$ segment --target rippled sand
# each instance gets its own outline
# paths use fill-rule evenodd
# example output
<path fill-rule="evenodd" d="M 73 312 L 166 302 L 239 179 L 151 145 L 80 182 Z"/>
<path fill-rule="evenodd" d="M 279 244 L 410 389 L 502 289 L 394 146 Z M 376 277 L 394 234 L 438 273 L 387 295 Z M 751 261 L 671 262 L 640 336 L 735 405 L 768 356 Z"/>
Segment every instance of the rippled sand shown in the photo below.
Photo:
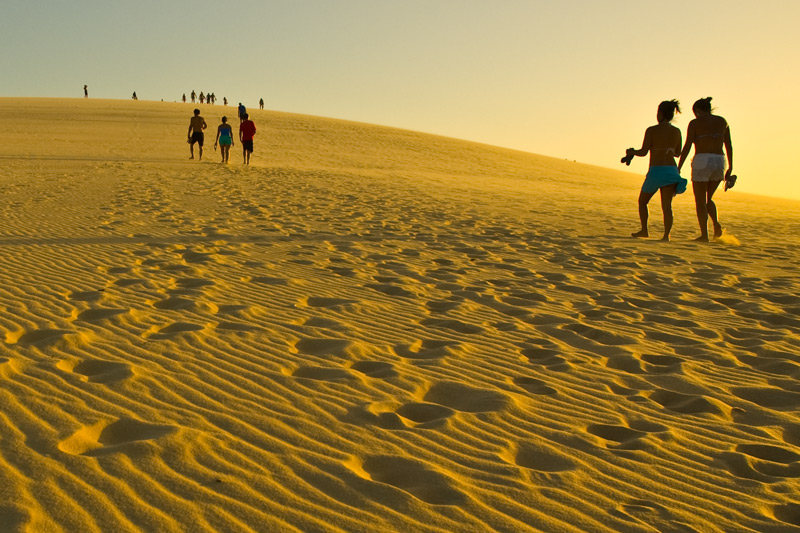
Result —
<path fill-rule="evenodd" d="M 726 239 L 706 245 L 690 241 L 697 233 L 691 196 L 678 196 L 672 244 L 626 238 L 636 228 L 639 176 L 451 139 L 342 121 L 258 111 L 253 167 L 243 167 L 238 142 L 226 167 L 211 146 L 223 106 L 201 107 L 209 126 L 204 162 L 190 161 L 184 139 L 192 106 L 172 103 L 0 98 L 4 127 L 0 155 L 0 531 L 321 531 L 772 532 L 800 530 L 800 204 L 727 192 L 717 196 Z M 652 203 L 652 234 L 661 235 L 658 201 Z"/>

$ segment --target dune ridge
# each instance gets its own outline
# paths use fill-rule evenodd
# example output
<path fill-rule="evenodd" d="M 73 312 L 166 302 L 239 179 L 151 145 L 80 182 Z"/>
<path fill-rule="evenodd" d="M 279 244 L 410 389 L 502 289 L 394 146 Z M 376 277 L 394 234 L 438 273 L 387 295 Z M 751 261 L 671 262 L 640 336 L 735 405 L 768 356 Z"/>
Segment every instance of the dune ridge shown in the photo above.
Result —
<path fill-rule="evenodd" d="M 446 138 L 343 121 L 254 110 L 258 130 L 252 167 L 241 166 L 237 142 L 225 167 L 208 143 L 204 162 L 190 161 L 183 138 L 192 108 L 172 103 L 0 98 L 11 128 L 0 148 L 0 389 L 2 440 L 0 447 L 0 529 L 7 531 L 473 531 L 779 532 L 800 530 L 800 282 L 798 260 L 799 204 L 725 192 L 718 203 L 731 240 L 707 244 L 690 242 L 696 231 L 691 198 L 678 197 L 673 243 L 624 238 L 636 225 L 635 201 L 640 179 L 630 174 Z M 226 108 L 202 107 L 212 131 Z"/>

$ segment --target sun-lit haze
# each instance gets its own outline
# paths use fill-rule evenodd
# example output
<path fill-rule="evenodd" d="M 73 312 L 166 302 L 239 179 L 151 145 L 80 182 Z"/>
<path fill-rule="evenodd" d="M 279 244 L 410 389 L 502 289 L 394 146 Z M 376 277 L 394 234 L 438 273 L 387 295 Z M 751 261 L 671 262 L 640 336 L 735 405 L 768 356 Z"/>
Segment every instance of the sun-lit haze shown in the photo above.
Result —
<path fill-rule="evenodd" d="M 674 121 L 685 133 L 694 100 L 711 95 L 718 113 L 731 123 L 739 190 L 764 195 L 800 198 L 800 182 L 794 156 L 795 125 L 800 122 L 800 72 L 798 66 L 800 3 L 794 1 L 742 2 L 700 1 L 647 2 L 422 1 L 384 2 L 364 1 L 118 2 L 79 0 L 71 2 L 6 0 L 0 20 L 0 96 L 83 97 L 82 86 L 88 84 L 91 98 L 129 98 L 134 90 L 141 100 L 178 101 L 183 93 L 207 91 L 251 107 L 263 96 L 267 109 L 341 118 L 429 132 L 614 168 L 627 147 L 640 144 L 645 128 L 654 123 L 657 104 L 665 99 L 679 98 L 685 111 Z M 637 159 L 629 170 L 644 174 L 647 159 Z M 176 125 L 176 142 L 181 142 L 185 124 Z"/>

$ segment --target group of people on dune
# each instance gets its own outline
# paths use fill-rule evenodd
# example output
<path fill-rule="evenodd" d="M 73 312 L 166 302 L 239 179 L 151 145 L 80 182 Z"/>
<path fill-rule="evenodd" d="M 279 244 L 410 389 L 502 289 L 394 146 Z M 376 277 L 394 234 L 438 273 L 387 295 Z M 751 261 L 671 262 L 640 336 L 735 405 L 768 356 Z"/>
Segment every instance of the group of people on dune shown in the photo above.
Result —
<path fill-rule="evenodd" d="M 629 148 L 621 161 L 629 165 L 634 156 L 644 156 L 650 153 L 649 169 L 641 189 L 638 201 L 641 229 L 631 235 L 634 237 L 648 237 L 648 203 L 657 191 L 661 190 L 661 200 L 664 222 L 663 240 L 668 242 L 673 223 L 672 200 L 675 195 L 686 191 L 688 181 L 680 176 L 680 172 L 694 144 L 695 154 L 691 164 L 691 176 L 697 215 L 701 233 L 697 241 L 709 241 L 708 219 L 713 222 L 713 238 L 720 238 L 723 233 L 713 195 L 724 180 L 726 190 L 734 186 L 737 177 L 732 174 L 733 164 L 733 153 L 730 129 L 725 118 L 712 114 L 711 97 L 696 100 L 692 108 L 695 118 L 688 125 L 686 141 L 683 145 L 681 131 L 671 123 L 676 112 L 680 113 L 679 101 L 675 100 L 660 102 L 657 112 L 657 124 L 646 129 L 641 149 Z"/>
<path fill-rule="evenodd" d="M 245 106 L 239 103 L 238 112 L 240 121 L 239 130 L 239 138 L 243 152 L 243 164 L 249 165 L 251 155 L 253 151 L 253 142 L 256 131 L 256 127 L 253 121 L 249 119 Z M 194 159 L 194 145 L 199 144 L 199 159 L 202 160 L 204 140 L 204 131 L 207 127 L 205 120 L 200 114 L 200 109 L 195 109 L 194 114 L 191 118 L 187 134 L 187 142 L 190 146 L 190 159 Z M 221 163 L 228 163 L 230 149 L 234 144 L 232 127 L 227 121 L 227 117 L 223 116 L 217 130 L 214 146 L 215 151 L 220 146 L 221 156 Z"/>

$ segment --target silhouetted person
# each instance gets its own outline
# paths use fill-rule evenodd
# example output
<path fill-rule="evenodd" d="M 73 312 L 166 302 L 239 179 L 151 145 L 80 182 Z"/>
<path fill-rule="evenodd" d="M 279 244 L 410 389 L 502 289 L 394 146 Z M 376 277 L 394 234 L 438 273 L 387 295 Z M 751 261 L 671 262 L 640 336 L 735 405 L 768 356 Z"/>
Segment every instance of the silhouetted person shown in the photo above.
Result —
<path fill-rule="evenodd" d="M 223 97 L 223 102 L 224 106 L 227 106 L 228 104 L 227 98 L 225 97 Z"/>
<path fill-rule="evenodd" d="M 183 93 L 182 98 L 182 102 L 185 103 L 186 103 L 186 95 L 187 94 Z"/>
<path fill-rule="evenodd" d="M 245 116 L 247 115 L 245 106 L 240 102 L 238 106 L 238 115 L 240 119 L 240 123 L 243 121 Z"/>
<path fill-rule="evenodd" d="M 220 145 L 222 159 L 220 163 L 229 163 L 229 154 L 231 146 L 233 146 L 233 142 L 232 127 L 227 122 L 227 116 L 222 116 L 222 123 L 218 127 L 215 143 L 215 149 L 218 143 Z"/>
<path fill-rule="evenodd" d="M 695 117 L 688 125 L 686 142 L 681 153 L 678 168 L 682 167 L 693 144 L 695 148 L 695 154 L 691 163 L 693 188 L 697 216 L 700 227 L 701 235 L 695 240 L 708 242 L 708 219 L 711 218 L 714 229 L 713 237 L 717 238 L 722 235 L 723 230 L 718 218 L 717 208 L 712 198 L 723 178 L 726 182 L 726 189 L 732 187 L 736 176 L 732 176 L 733 160 L 733 151 L 730 130 L 727 122 L 723 117 L 712 114 L 711 96 L 696 101 L 693 106 Z M 727 160 L 723 150 L 723 145 L 727 154 Z"/>
<path fill-rule="evenodd" d="M 205 103 L 205 96 L 203 92 L 200 92 L 199 97 L 199 101 L 201 104 Z"/>
<path fill-rule="evenodd" d="M 264 108 L 264 101 L 262 97 L 259 102 L 259 107 L 262 111 Z"/>
<path fill-rule="evenodd" d="M 197 96 L 194 90 L 192 90 L 191 95 L 191 102 L 194 103 L 196 102 L 196 98 Z"/>
<path fill-rule="evenodd" d="M 138 100 L 138 98 L 135 91 L 134 91 L 132 95 L 132 100 Z"/>
<path fill-rule="evenodd" d="M 194 144 L 198 142 L 199 148 L 199 160 L 202 160 L 204 139 L 204 135 L 203 130 L 207 128 L 207 125 L 205 121 L 200 115 L 200 109 L 194 109 L 194 115 L 190 120 L 190 125 L 187 134 L 188 139 L 187 141 L 190 145 L 190 159 L 194 159 Z"/>
<path fill-rule="evenodd" d="M 656 192 L 660 190 L 664 224 L 664 234 L 661 241 L 668 241 L 673 223 L 672 200 L 675 195 L 685 192 L 688 181 L 680 176 L 675 160 L 680 151 L 682 138 L 680 130 L 671 124 L 675 111 L 680 112 L 678 100 L 663 101 L 658 107 L 657 116 L 658 125 L 647 127 L 641 149 L 628 148 L 622 162 L 629 164 L 633 156 L 644 156 L 650 153 L 649 169 L 639 195 L 638 203 L 641 226 L 640 231 L 632 233 L 632 237 L 648 237 L 649 202 Z"/>
<path fill-rule="evenodd" d="M 243 149 L 243 163 L 249 165 L 251 155 L 253 151 L 253 139 L 256 132 L 256 126 L 249 118 L 248 114 L 244 113 L 242 116 L 239 131 L 239 136 Z"/>
<path fill-rule="evenodd" d="M 84 97 L 87 98 L 88 98 L 88 85 L 84 85 Z"/>

